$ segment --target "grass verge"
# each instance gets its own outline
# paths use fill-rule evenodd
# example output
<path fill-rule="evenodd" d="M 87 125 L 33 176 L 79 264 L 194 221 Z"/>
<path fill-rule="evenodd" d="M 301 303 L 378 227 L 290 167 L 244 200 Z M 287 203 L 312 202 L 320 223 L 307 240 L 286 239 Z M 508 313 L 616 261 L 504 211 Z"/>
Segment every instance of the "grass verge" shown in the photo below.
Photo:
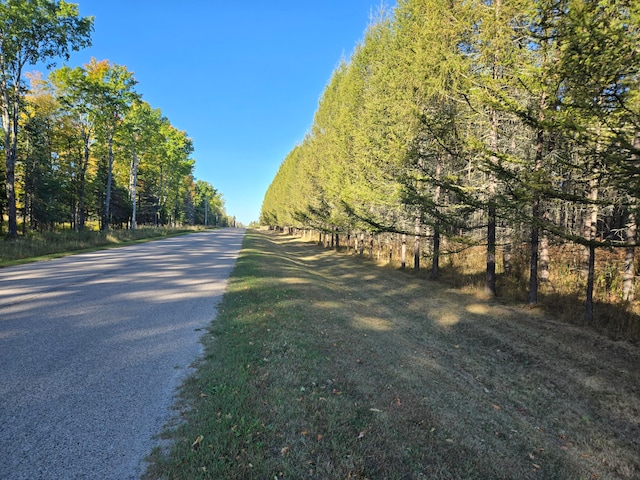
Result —
<path fill-rule="evenodd" d="M 554 321 L 537 312 L 503 306 L 442 285 L 319 248 L 292 238 L 265 232 L 249 231 L 216 320 L 203 338 L 205 353 L 192 377 L 183 384 L 176 422 L 164 434 L 172 447 L 155 449 L 145 479 L 346 479 L 515 479 L 639 478 L 640 474 L 640 370 L 640 349 L 634 345 L 602 337 L 592 331 Z"/>
<path fill-rule="evenodd" d="M 31 233 L 26 236 L 21 236 L 16 239 L 0 239 L 0 268 L 8 266 L 61 257 L 71 254 L 132 244 L 160 238 L 190 233 L 195 230 L 184 228 L 154 227 L 140 227 L 135 230 L 112 230 L 106 233 L 88 230 L 80 232 L 68 230 L 38 233 Z"/>

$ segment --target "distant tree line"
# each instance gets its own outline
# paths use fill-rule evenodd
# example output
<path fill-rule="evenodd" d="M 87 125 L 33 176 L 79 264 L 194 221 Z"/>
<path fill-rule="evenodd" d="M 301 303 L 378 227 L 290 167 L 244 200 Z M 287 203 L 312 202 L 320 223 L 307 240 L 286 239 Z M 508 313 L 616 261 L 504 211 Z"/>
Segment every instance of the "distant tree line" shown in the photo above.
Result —
<path fill-rule="evenodd" d="M 43 62 L 50 63 L 57 58 L 68 59 L 70 51 L 90 46 L 93 17 L 79 17 L 77 5 L 63 1 L 43 0 L 1 0 L 0 5 L 0 102 L 4 140 L 1 147 L 5 160 L 0 168 L 0 181 L 5 187 L 6 195 L 0 197 L 0 232 L 5 230 L 10 238 L 31 230 L 46 230 L 63 225 L 82 231 L 90 221 L 103 230 L 126 227 L 135 229 L 138 224 L 154 225 L 185 224 L 227 225 L 230 220 L 225 213 L 223 197 L 210 183 L 194 179 L 193 143 L 185 132 L 175 128 L 161 112 L 143 101 L 132 72 L 123 66 L 94 59 L 84 66 L 73 68 L 65 66 L 51 71 L 46 79 L 39 73 L 25 73 L 25 67 Z"/>
<path fill-rule="evenodd" d="M 503 268 L 508 274 L 511 249 L 527 250 L 529 304 L 537 304 L 539 283 L 548 280 L 549 245 L 574 244 L 583 249 L 582 272 L 586 296 L 586 319 L 592 319 L 595 252 L 618 247 L 624 249 L 622 301 L 634 300 L 635 255 L 640 186 L 640 1 L 626 0 L 399 0 L 396 7 L 373 21 L 352 56 L 338 65 L 323 93 L 309 133 L 286 157 L 263 199 L 261 224 L 315 229 L 352 238 L 359 232 L 395 232 L 428 241 L 431 273 L 436 277 L 445 246 L 482 245 L 486 247 L 485 291 L 495 296 L 497 251 L 504 253 Z"/>

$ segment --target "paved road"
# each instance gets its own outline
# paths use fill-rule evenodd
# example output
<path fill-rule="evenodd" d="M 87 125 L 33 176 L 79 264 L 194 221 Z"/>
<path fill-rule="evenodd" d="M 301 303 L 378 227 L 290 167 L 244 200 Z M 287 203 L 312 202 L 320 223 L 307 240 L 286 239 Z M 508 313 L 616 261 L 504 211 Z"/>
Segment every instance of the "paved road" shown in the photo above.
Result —
<path fill-rule="evenodd" d="M 41 479 L 137 479 L 144 470 L 144 458 L 156 444 L 154 438 L 168 419 L 175 389 L 188 372 L 188 367 L 201 352 L 200 338 L 204 329 L 215 316 L 215 308 L 226 286 L 226 280 L 236 260 L 244 230 L 228 229 L 167 239 L 149 243 L 0 270 L 0 480 Z"/>

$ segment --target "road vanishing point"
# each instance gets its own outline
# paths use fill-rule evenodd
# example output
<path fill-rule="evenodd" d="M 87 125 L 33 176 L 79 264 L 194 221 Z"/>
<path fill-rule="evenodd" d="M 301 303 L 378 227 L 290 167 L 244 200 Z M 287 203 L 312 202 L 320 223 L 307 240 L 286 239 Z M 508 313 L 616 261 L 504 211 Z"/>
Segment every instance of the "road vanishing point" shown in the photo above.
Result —
<path fill-rule="evenodd" d="M 190 371 L 190 366 L 202 352 L 201 337 L 213 319 L 241 247 L 244 229 L 224 229 L 209 231 L 0 270 L 0 480 L 108 479 L 121 480 L 139 478 L 145 468 L 145 458 L 159 442 L 157 436 L 170 418 L 177 387 Z"/>

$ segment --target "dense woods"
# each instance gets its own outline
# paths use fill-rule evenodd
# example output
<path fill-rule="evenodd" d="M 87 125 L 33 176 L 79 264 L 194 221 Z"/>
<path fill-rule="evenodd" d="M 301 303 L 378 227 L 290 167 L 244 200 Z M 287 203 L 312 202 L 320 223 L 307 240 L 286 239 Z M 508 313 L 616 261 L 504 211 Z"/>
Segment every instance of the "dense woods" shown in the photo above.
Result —
<path fill-rule="evenodd" d="M 210 183 L 194 178 L 193 144 L 187 133 L 176 128 L 161 111 L 145 102 L 133 74 L 127 67 L 104 60 L 92 59 L 88 64 L 74 68 L 66 66 L 51 70 L 46 78 L 40 73 L 25 71 L 31 65 L 49 65 L 59 59 L 68 60 L 69 52 L 90 46 L 93 18 L 79 16 L 78 6 L 61 0 L 1 0 L 0 5 L 0 102 L 4 140 L 1 147 L 5 160 L 0 167 L 0 179 L 7 193 L 0 198 L 0 232 L 12 237 L 32 231 L 50 230 L 56 228 L 136 228 L 137 224 L 158 225 L 179 225 L 190 224 L 225 225 L 230 221 L 226 215 L 222 196 Z"/>
<path fill-rule="evenodd" d="M 309 133 L 286 157 L 264 197 L 260 219 L 263 225 L 318 231 L 327 244 L 369 253 L 405 265 L 407 252 L 413 250 L 413 266 L 439 276 L 443 260 L 459 269 L 462 252 L 482 251 L 483 286 L 488 295 L 496 295 L 501 281 L 514 283 L 515 276 L 531 307 L 539 303 L 539 286 L 553 292 L 563 280 L 585 303 L 584 318 L 593 320 L 594 288 L 599 299 L 630 304 L 634 298 L 640 163 L 640 2 L 624 0 L 399 0 L 395 8 L 374 20 L 352 55 L 338 65 L 324 90 Z"/>

